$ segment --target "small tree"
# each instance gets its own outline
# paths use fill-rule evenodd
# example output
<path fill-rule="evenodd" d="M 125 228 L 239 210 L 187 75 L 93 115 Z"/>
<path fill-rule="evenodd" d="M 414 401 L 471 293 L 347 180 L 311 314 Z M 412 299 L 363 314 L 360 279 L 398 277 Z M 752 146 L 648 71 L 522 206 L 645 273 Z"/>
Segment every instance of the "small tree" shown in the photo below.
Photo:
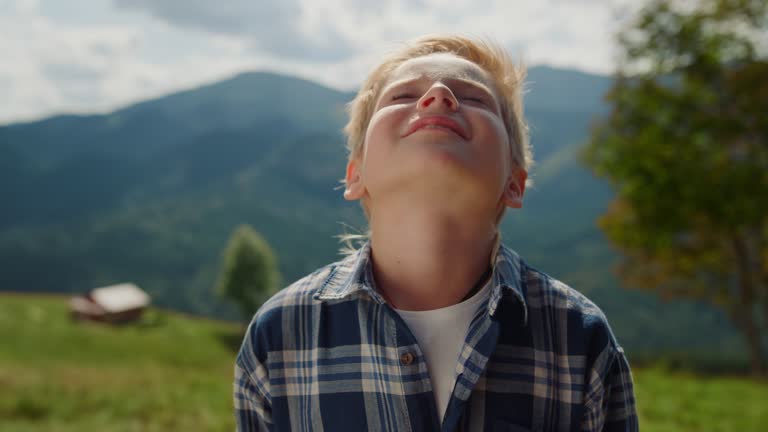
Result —
<path fill-rule="evenodd" d="M 216 289 L 218 295 L 236 303 L 244 318 L 249 319 L 270 296 L 276 292 L 281 279 L 277 265 L 277 260 L 271 248 L 264 238 L 249 225 L 240 225 L 234 230 L 224 252 L 222 271 Z"/>
<path fill-rule="evenodd" d="M 617 197 L 599 223 L 611 241 L 625 255 L 618 272 L 627 285 L 658 292 L 665 298 L 697 298 L 723 309 L 746 338 L 753 373 L 766 373 L 766 339 L 768 335 L 768 52 L 768 4 L 763 0 L 714 0 L 680 1 L 652 0 L 620 36 L 623 61 L 608 99 L 612 110 L 595 129 L 585 155 L 588 163 L 615 186 Z"/>

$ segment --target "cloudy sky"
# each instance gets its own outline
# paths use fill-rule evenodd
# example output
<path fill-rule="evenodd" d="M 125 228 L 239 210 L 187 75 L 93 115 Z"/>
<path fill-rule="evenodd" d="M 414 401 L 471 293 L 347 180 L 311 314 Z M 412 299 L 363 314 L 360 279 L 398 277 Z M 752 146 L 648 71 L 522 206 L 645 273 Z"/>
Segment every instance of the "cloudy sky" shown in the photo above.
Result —
<path fill-rule="evenodd" d="M 61 112 L 103 112 L 144 99 L 222 79 L 246 70 L 269 70 L 303 77 L 340 89 L 354 89 L 380 57 L 401 42 L 426 33 L 451 32 L 494 39 L 530 65 L 544 64 L 610 74 L 616 57 L 612 36 L 629 12 L 627 0 L 450 0 L 191 0 L 0 0 L 0 124 L 37 118 Z"/>

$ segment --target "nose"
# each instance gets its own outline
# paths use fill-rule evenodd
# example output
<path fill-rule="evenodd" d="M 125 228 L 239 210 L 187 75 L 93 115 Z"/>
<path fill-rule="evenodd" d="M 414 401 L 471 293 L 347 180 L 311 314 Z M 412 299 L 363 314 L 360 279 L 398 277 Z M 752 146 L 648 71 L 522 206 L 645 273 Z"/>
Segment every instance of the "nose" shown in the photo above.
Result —
<path fill-rule="evenodd" d="M 458 111 L 458 101 L 452 91 L 448 87 L 441 83 L 436 83 L 429 88 L 429 89 L 420 99 L 417 105 L 420 110 L 424 110 L 430 108 L 447 108 L 451 111 Z"/>

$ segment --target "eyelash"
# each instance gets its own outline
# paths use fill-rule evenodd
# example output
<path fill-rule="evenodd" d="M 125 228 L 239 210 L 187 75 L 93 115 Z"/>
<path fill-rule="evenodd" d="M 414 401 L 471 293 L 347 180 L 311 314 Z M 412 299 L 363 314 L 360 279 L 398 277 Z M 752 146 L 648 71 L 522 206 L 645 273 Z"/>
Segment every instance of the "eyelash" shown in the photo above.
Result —
<path fill-rule="evenodd" d="M 394 96 L 393 96 L 391 100 L 393 101 L 401 99 L 411 99 L 416 97 L 410 94 L 399 94 Z"/>
<path fill-rule="evenodd" d="M 410 94 L 399 94 L 392 97 L 391 100 L 394 101 L 402 99 L 412 99 L 416 97 Z M 484 99 L 477 97 L 461 97 L 458 99 L 463 99 L 469 101 L 480 103 L 484 103 Z"/>

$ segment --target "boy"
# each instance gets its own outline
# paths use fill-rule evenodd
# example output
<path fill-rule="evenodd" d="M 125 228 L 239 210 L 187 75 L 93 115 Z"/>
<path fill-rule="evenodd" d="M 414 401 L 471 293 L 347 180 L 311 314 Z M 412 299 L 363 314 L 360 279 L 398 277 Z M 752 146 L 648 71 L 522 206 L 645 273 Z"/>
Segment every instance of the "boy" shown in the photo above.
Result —
<path fill-rule="evenodd" d="M 350 105 L 345 200 L 360 200 L 370 225 L 370 240 L 347 258 L 320 269 L 276 294 L 253 317 L 235 364 L 234 402 L 238 431 L 637 431 L 630 367 L 602 312 L 580 293 L 527 265 L 516 253 L 500 244 L 498 226 L 506 207 L 521 208 L 531 156 L 522 109 L 521 90 L 524 74 L 499 47 L 461 37 L 437 36 L 419 39 L 395 53 L 375 69 Z"/>

